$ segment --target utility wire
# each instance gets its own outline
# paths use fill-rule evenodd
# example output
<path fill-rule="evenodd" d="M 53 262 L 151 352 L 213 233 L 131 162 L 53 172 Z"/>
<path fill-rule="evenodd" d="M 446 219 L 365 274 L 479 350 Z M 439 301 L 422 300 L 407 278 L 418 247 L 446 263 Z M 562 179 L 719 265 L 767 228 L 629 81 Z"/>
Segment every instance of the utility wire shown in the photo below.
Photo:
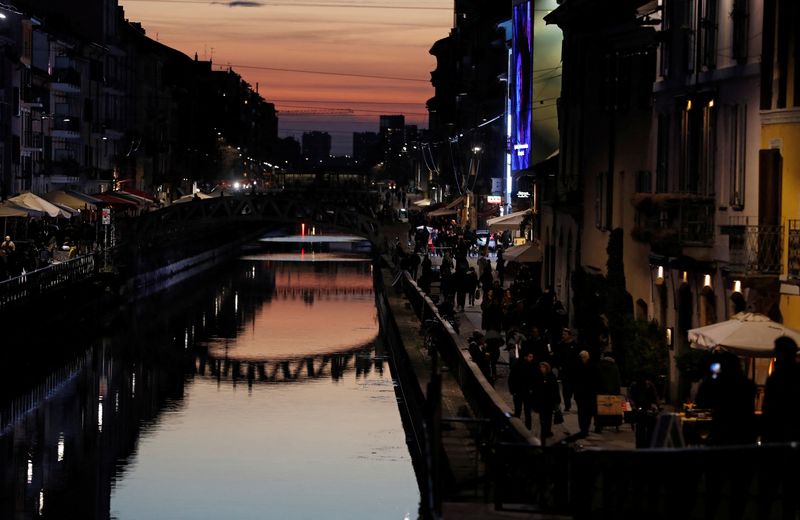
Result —
<path fill-rule="evenodd" d="M 426 79 L 376 75 L 319 71 L 304 69 L 295 69 L 271 67 L 253 65 L 235 64 L 226 64 L 216 64 L 224 68 L 238 68 L 288 72 L 336 76 L 347 77 L 353 77 L 388 80 L 420 82 L 429 83 L 430 80 Z"/>

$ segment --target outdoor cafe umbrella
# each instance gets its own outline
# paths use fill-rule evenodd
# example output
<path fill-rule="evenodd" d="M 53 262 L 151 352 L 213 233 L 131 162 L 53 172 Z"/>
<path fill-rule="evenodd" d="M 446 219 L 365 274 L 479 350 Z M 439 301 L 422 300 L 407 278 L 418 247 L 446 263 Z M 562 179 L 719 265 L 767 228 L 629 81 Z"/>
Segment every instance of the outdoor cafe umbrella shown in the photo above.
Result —
<path fill-rule="evenodd" d="M 43 212 L 51 217 L 56 218 L 56 217 L 71 218 L 72 214 L 42 198 L 30 192 L 24 192 L 14 197 L 10 197 L 8 200 L 27 209 Z"/>
<path fill-rule="evenodd" d="M 734 315 L 729 320 L 694 329 L 688 330 L 688 337 L 692 347 L 698 349 L 712 350 L 718 348 L 740 355 L 754 357 L 772 357 L 775 339 L 782 336 L 789 336 L 800 345 L 800 331 L 785 326 L 771 320 L 765 315 L 754 313 L 742 312 Z"/>

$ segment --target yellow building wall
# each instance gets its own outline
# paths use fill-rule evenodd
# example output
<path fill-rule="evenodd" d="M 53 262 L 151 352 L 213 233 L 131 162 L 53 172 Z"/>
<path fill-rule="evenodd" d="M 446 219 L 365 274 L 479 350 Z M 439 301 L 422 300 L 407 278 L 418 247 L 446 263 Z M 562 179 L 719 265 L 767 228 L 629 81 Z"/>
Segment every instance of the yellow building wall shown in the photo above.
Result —
<path fill-rule="evenodd" d="M 782 204 L 782 212 L 785 219 L 800 219 L 800 110 L 794 108 L 795 118 L 796 122 L 762 125 L 761 149 L 767 149 L 771 147 L 771 142 L 779 138 L 782 142 L 781 153 L 783 161 L 782 188 L 783 193 Z"/>
<path fill-rule="evenodd" d="M 795 329 L 800 330 L 800 296 L 788 295 L 782 295 L 780 301 L 780 308 L 784 321 L 784 325 Z"/>
<path fill-rule="evenodd" d="M 785 227 L 784 231 L 783 266 L 783 275 L 787 274 L 788 256 L 788 220 L 800 219 L 800 109 L 790 109 L 783 112 L 788 116 L 789 122 L 785 122 L 762 125 L 761 148 L 766 149 L 773 147 L 777 139 L 781 139 L 782 171 L 782 214 Z M 786 325 L 800 330 L 800 296 L 781 295 L 780 302 L 780 309 Z"/>

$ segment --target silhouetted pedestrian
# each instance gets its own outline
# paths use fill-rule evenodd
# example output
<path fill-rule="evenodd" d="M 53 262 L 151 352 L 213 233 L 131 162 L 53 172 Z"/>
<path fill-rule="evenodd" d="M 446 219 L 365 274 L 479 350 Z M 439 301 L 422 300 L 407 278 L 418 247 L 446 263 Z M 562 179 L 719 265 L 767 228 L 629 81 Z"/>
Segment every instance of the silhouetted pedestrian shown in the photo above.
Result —
<path fill-rule="evenodd" d="M 527 352 L 514 362 L 511 367 L 508 379 L 509 390 L 512 395 L 514 407 L 514 416 L 519 418 L 524 409 L 524 420 L 527 428 L 531 430 L 532 422 L 532 414 L 534 403 L 534 388 L 539 371 L 538 367 L 534 362 L 534 357 L 532 352 Z"/>
<path fill-rule="evenodd" d="M 774 352 L 775 360 L 774 368 L 766 383 L 762 411 L 762 441 L 767 442 L 787 442 L 800 440 L 800 370 L 796 361 L 798 347 L 794 340 L 783 335 L 775 340 Z"/>

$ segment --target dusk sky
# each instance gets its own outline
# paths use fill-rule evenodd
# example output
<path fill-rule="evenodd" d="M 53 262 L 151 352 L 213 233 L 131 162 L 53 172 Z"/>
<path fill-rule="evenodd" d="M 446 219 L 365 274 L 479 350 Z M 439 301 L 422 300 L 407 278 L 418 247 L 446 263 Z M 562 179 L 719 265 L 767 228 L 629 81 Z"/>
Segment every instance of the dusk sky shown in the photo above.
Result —
<path fill-rule="evenodd" d="M 448 35 L 452 22 L 453 0 L 348 0 L 284 1 L 120 0 L 129 20 L 141 22 L 150 37 L 192 56 L 197 53 L 200 59 L 210 59 L 222 69 L 230 66 L 254 87 L 258 84 L 260 94 L 279 109 L 279 135 L 300 137 L 304 131 L 318 130 L 332 134 L 334 154 L 351 153 L 352 131 L 377 131 L 379 114 L 405 114 L 407 123 L 427 127 L 425 101 L 433 95 L 429 74 L 435 67 L 435 59 L 428 52 L 433 42 Z"/>

